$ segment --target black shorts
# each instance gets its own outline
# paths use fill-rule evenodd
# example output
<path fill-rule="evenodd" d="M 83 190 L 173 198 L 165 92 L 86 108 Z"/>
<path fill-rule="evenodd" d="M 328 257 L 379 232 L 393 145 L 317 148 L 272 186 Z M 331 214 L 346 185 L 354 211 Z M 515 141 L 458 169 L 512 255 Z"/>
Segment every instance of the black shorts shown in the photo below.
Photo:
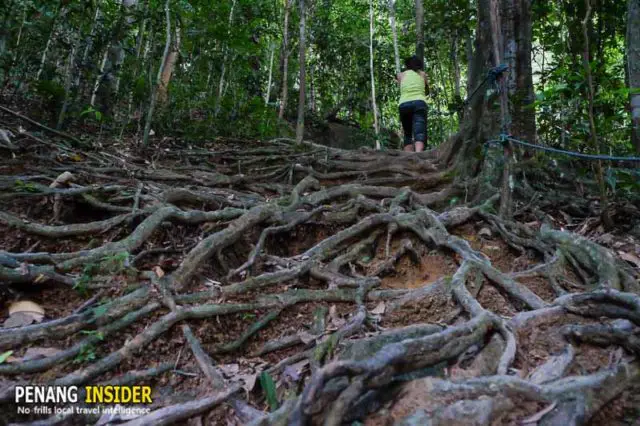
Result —
<path fill-rule="evenodd" d="M 401 103 L 399 107 L 400 118 L 404 132 L 404 144 L 409 145 L 413 143 L 413 139 L 417 142 L 426 142 L 426 116 L 427 106 L 425 102 L 421 100 L 419 100 Z"/>

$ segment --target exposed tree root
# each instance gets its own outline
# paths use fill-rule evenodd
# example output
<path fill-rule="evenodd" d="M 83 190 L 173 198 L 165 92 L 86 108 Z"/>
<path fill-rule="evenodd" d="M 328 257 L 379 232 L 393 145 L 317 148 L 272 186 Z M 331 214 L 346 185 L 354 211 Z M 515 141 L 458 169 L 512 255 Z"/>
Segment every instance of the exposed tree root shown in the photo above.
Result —
<path fill-rule="evenodd" d="M 44 323 L 0 330 L 0 351 L 14 350 L 15 361 L 0 364 L 0 374 L 9 381 L 0 390 L 1 408 L 13 422 L 27 421 L 16 414 L 11 401 L 17 384 L 31 382 L 56 385 L 148 383 L 172 390 L 184 381 L 204 375 L 204 385 L 192 385 L 188 402 L 160 398 L 153 411 L 126 424 L 181 424 L 200 415 L 213 425 L 231 412 L 244 424 L 338 425 L 376 415 L 385 404 L 399 424 L 446 424 L 452 419 L 477 424 L 512 423 L 532 417 L 541 424 L 582 424 L 639 379 L 640 369 L 632 357 L 640 352 L 640 300 L 637 274 L 606 248 L 573 233 L 504 220 L 492 213 L 497 196 L 478 204 L 450 207 L 451 173 L 433 160 L 436 154 L 406 155 L 402 153 L 350 152 L 311 145 L 297 146 L 278 140 L 255 145 L 241 140 L 242 149 L 185 150 L 177 146 L 158 153 L 155 169 L 147 169 L 135 152 L 122 159 L 109 153 L 92 153 L 83 164 L 38 164 L 38 176 L 20 169 L 0 177 L 0 229 L 11 238 L 0 247 L 0 284 L 15 299 L 27 298 L 27 286 L 40 291 L 62 291 L 73 301 L 48 305 Z M 265 413 L 264 390 L 250 389 L 263 370 L 276 381 L 279 408 Z M 620 351 L 604 365 L 594 359 L 587 372 L 577 375 L 588 350 Z M 540 326 L 549 332 L 548 346 L 534 357 L 528 352 Z M 45 346 L 58 349 L 46 357 L 22 360 L 29 346 Z M 72 172 L 77 180 L 62 187 L 49 186 L 63 170 Z M 413 389 L 422 389 L 420 404 L 401 409 Z M 32 424 L 64 424 L 72 417 L 53 416 Z M 96 422 L 97 417 L 73 415 L 82 422 Z M 488 228 L 479 237 L 474 225 Z M 25 162 L 43 161 L 25 154 Z M 527 204 L 516 211 L 533 211 Z"/>

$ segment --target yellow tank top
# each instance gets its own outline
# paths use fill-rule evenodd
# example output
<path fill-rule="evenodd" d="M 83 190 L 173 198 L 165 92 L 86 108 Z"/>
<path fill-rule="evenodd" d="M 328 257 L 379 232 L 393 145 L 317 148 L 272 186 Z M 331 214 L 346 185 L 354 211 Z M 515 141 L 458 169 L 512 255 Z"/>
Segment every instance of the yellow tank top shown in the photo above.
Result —
<path fill-rule="evenodd" d="M 408 69 L 404 74 L 400 88 L 401 94 L 399 104 L 411 101 L 420 100 L 424 101 L 426 104 L 425 83 L 421 75 L 416 72 Z"/>

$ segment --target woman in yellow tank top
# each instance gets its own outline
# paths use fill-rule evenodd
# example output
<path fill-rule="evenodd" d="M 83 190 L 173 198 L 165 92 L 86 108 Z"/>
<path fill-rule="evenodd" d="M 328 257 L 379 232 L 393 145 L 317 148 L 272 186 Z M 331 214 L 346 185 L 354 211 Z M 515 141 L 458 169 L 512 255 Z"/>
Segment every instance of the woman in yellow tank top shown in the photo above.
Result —
<path fill-rule="evenodd" d="M 406 70 L 397 75 L 397 79 L 400 86 L 400 91 L 399 112 L 404 134 L 404 151 L 412 152 L 413 151 L 419 152 L 423 151 L 427 139 L 426 134 L 426 114 L 427 106 L 426 102 L 427 78 L 423 70 L 423 63 L 417 56 L 413 56 L 405 60 L 405 64 Z"/>

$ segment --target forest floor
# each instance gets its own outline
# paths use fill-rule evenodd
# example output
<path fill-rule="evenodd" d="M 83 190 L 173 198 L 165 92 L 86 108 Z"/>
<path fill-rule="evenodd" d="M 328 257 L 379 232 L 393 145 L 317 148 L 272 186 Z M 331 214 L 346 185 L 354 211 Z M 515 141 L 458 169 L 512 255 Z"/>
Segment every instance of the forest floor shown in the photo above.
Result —
<path fill-rule="evenodd" d="M 0 166 L 0 316 L 4 324 L 0 336 L 0 414 L 4 422 L 43 424 L 170 424 L 350 424 L 356 420 L 366 425 L 413 424 L 633 424 L 640 416 L 640 299 L 639 295 L 640 240 L 622 228 L 605 233 L 593 214 L 571 215 L 588 196 L 572 203 L 517 201 L 514 221 L 501 220 L 494 212 L 495 198 L 474 206 L 452 189 L 450 172 L 438 164 L 435 153 L 346 151 L 284 140 L 262 141 L 218 139 L 197 146 L 173 138 L 155 139 L 151 148 L 135 147 L 131 141 L 106 141 L 92 149 L 73 148 L 60 138 L 8 114 L 0 116 L 1 128 L 13 129 L 12 150 L 0 148 L 4 158 Z M 99 415 L 19 416 L 13 395 L 17 384 L 65 385 L 110 384 L 152 386 L 152 412 L 139 418 L 109 418 Z"/>

